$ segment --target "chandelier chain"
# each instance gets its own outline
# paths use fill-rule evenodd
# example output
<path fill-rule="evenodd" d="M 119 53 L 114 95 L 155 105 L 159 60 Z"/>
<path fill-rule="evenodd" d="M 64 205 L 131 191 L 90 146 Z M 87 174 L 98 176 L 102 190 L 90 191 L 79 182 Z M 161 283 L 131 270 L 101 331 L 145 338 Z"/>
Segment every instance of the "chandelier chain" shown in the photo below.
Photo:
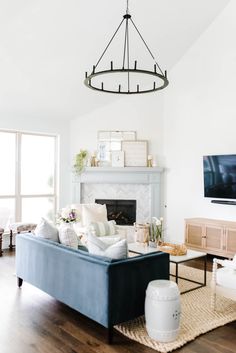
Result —
<path fill-rule="evenodd" d="M 102 59 L 111 43 L 115 36 L 119 30 L 121 26 L 124 21 L 124 17 L 121 22 L 111 38 L 109 42 L 104 50 L 102 54 L 98 60 L 95 66 L 95 68 L 96 68 Z"/>
<path fill-rule="evenodd" d="M 140 32 L 135 24 L 132 19 L 132 18 L 130 19 L 133 25 L 140 37 L 148 51 L 156 64 L 162 74 L 163 76 L 164 74 L 156 60 L 153 54 L 149 48 L 146 42 Z"/>
<path fill-rule="evenodd" d="M 129 12 L 129 0 L 127 0 L 127 3 L 126 14 L 130 13 Z"/>

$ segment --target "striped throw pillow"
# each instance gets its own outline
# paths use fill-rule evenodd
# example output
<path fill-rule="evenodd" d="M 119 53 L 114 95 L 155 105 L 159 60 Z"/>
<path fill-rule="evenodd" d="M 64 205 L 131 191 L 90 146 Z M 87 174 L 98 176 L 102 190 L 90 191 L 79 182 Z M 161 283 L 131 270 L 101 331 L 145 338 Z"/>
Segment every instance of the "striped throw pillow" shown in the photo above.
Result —
<path fill-rule="evenodd" d="M 104 236 L 115 235 L 116 233 L 116 223 L 113 219 L 112 221 L 100 222 L 92 222 L 90 225 L 92 230 L 95 234 L 96 236 L 101 237 L 99 236 Z"/>

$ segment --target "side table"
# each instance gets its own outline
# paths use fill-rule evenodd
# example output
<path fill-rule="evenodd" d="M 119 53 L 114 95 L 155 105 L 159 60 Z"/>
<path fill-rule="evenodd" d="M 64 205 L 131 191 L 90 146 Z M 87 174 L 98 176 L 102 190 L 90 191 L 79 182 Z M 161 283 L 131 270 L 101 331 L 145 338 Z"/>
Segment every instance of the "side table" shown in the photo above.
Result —
<path fill-rule="evenodd" d="M 181 292 L 181 294 L 183 294 L 202 287 L 206 286 L 206 279 L 207 271 L 206 273 L 207 254 L 203 252 L 191 250 L 189 248 L 186 255 L 178 256 L 174 256 L 170 255 L 170 262 L 174 264 L 175 264 L 175 274 L 170 274 L 175 278 L 177 285 L 179 279 L 183 279 L 183 280 L 197 284 L 198 286 L 195 287 L 191 289 Z M 178 269 L 179 264 L 187 262 L 198 258 L 202 258 L 204 265 L 203 282 L 201 282 L 191 279 L 184 277 L 179 276 L 179 272 Z"/>
<path fill-rule="evenodd" d="M 145 305 L 145 312 L 146 326 L 148 334 L 152 339 L 162 342 L 170 342 L 176 339 L 178 335 L 180 326 L 180 314 L 181 312 L 180 295 L 178 287 L 176 283 L 172 281 L 166 280 L 156 280 L 149 282 L 146 292 Z"/>

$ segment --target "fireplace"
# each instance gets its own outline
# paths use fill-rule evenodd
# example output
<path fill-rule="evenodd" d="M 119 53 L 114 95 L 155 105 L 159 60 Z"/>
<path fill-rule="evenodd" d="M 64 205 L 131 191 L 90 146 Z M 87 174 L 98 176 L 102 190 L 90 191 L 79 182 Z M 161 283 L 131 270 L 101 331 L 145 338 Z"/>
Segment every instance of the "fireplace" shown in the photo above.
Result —
<path fill-rule="evenodd" d="M 95 199 L 95 202 L 101 204 L 106 204 L 108 220 L 115 220 L 116 224 L 121 225 L 133 225 L 134 222 L 136 222 L 136 200 L 127 200 L 105 199 Z"/>

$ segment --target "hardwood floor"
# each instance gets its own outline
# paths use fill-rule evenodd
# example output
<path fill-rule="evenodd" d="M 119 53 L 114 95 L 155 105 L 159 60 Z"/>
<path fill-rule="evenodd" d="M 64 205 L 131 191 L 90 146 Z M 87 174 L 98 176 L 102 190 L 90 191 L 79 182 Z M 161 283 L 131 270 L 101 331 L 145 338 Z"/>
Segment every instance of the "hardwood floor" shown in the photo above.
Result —
<path fill-rule="evenodd" d="M 0 353 L 93 353 L 152 353 L 156 351 L 128 339 L 116 332 L 114 334 L 114 345 L 107 345 L 107 334 L 106 329 L 63 304 L 29 284 L 24 283 L 20 290 L 16 285 L 16 278 L 14 274 L 14 252 L 6 252 L 5 250 L 3 257 L 0 257 Z M 236 320 L 235 322 L 219 328 L 199 337 L 194 341 L 175 351 L 177 353 L 236 353 Z M 192 265 L 196 267 L 200 266 L 196 260 Z M 211 269 L 211 258 L 208 263 Z"/>

